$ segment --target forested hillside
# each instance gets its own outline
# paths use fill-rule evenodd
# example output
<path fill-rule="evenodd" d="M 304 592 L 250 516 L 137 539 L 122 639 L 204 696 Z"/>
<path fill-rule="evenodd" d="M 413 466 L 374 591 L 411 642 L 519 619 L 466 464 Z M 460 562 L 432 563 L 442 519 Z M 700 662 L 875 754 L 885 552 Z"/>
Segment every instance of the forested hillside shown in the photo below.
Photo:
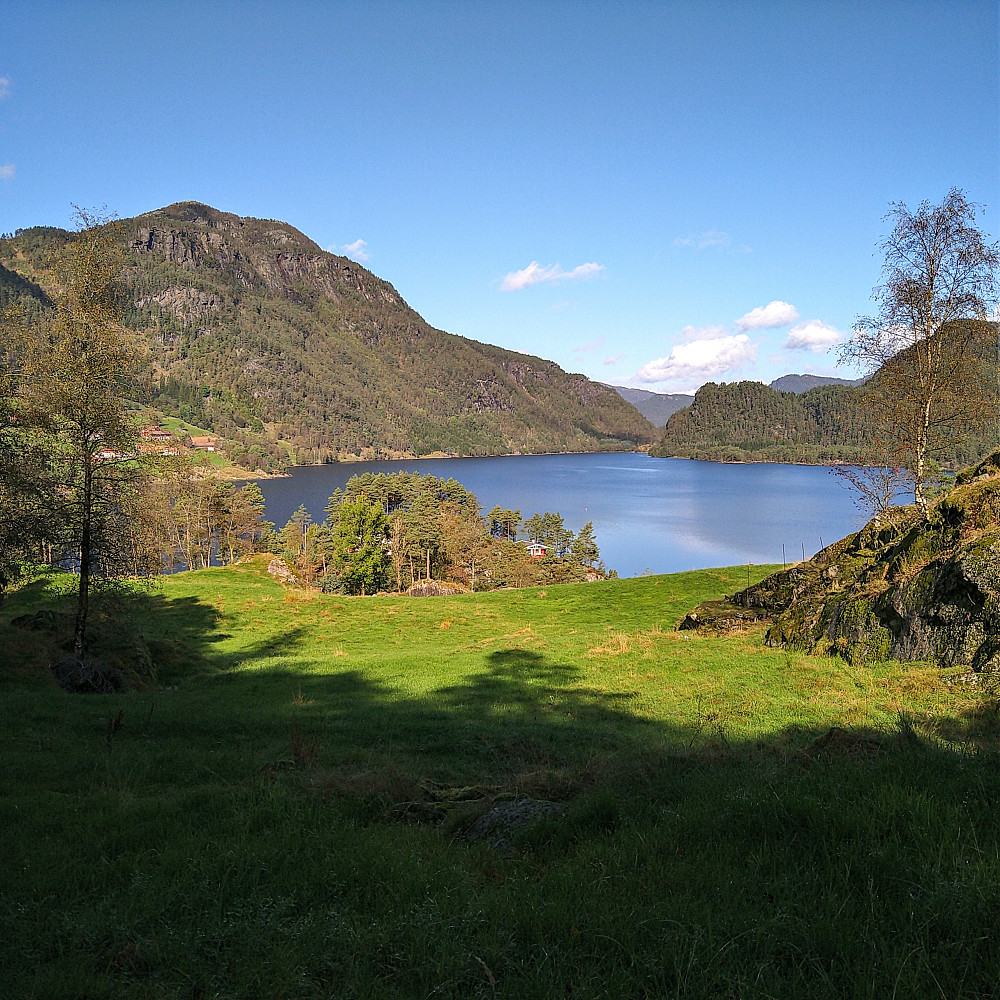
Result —
<path fill-rule="evenodd" d="M 691 406 L 675 413 L 668 422 L 661 441 L 649 451 L 657 457 L 675 457 L 734 462 L 749 461 L 821 464 L 870 462 L 886 450 L 869 407 L 865 405 L 864 393 L 879 386 L 877 374 L 866 386 L 822 385 L 801 393 L 777 391 L 759 382 L 747 381 L 728 384 L 707 383 L 699 389 Z M 933 457 L 944 467 L 956 468 L 972 464 L 997 446 L 996 430 L 983 426 L 977 430 L 959 429 Z"/>
<path fill-rule="evenodd" d="M 662 441 L 650 452 L 658 456 L 701 458 L 722 461 L 772 461 L 821 463 L 848 460 L 861 450 L 865 442 L 863 414 L 855 404 L 854 390 L 844 386 L 817 387 L 802 394 L 778 392 L 759 382 L 746 381 L 730 384 L 707 383 L 699 389 L 691 406 L 674 414 L 668 422 Z"/>
<path fill-rule="evenodd" d="M 141 403 L 222 436 L 225 453 L 237 464 L 262 469 L 356 457 L 402 457 L 439 453 L 464 455 L 633 449 L 655 440 L 655 429 L 613 390 L 562 370 L 552 362 L 472 341 L 434 329 L 404 302 L 394 288 L 355 262 L 327 252 L 286 223 L 238 217 L 195 202 L 183 202 L 116 224 L 129 250 L 130 324 L 148 357 L 149 382 Z M 40 226 L 0 239 L 0 298 L 20 297 L 33 309 L 43 309 L 52 280 L 48 259 L 73 233 Z"/>

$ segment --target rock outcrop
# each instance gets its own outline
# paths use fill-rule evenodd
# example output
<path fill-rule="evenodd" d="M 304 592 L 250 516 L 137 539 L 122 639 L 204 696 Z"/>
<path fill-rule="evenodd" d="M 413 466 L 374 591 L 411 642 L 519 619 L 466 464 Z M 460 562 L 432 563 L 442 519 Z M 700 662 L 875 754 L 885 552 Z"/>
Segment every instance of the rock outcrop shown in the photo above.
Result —
<path fill-rule="evenodd" d="M 870 522 L 862 530 L 821 551 L 809 561 L 790 568 L 722 601 L 698 608 L 682 623 L 681 628 L 710 627 L 720 632 L 743 627 L 755 617 L 770 621 L 766 637 L 768 645 L 839 654 L 853 662 L 884 660 L 931 660 L 945 666 L 968 665 L 975 671 L 1000 669 L 1000 455 L 999 451 L 958 477 L 953 489 L 924 510 L 916 506 L 896 508 Z"/>

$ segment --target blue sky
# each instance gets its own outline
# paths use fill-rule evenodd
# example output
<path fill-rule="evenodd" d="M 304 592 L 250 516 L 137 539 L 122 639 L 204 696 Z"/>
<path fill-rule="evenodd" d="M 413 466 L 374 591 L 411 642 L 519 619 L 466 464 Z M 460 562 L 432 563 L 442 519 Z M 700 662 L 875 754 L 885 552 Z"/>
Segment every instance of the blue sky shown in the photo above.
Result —
<path fill-rule="evenodd" d="M 890 202 L 940 201 L 953 185 L 986 207 L 980 223 L 993 237 L 1000 232 L 1000 4 L 994 0 L 644 2 L 253 2 L 88 3 L 5 0 L 0 41 L 0 232 L 40 224 L 70 226 L 73 203 L 129 217 L 180 200 L 198 200 L 237 214 L 286 220 L 327 249 L 352 255 L 393 285 L 431 324 L 450 332 L 544 357 L 600 380 L 664 392 L 691 391 L 706 380 L 770 379 L 787 372 L 838 374 L 834 346 L 868 308 L 881 263 L 877 246 Z"/>

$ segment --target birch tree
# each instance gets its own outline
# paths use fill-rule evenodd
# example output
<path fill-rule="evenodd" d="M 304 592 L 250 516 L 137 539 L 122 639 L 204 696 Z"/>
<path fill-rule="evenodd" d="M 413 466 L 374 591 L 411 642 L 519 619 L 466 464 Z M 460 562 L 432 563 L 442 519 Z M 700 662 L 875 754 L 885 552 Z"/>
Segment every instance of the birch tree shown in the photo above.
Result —
<path fill-rule="evenodd" d="M 903 203 L 894 203 L 886 218 L 894 228 L 881 244 L 884 255 L 882 282 L 872 293 L 879 310 L 856 321 L 853 336 L 841 350 L 841 361 L 857 363 L 874 376 L 864 396 L 873 408 L 873 416 L 898 440 L 913 480 L 916 501 L 926 507 L 926 485 L 934 470 L 933 456 L 947 436 L 994 418 L 997 395 L 996 325 L 985 322 L 996 300 L 1000 253 L 997 242 L 989 243 L 977 224 L 980 207 L 968 200 L 962 191 L 954 187 L 938 206 L 924 201 L 913 212 Z"/>

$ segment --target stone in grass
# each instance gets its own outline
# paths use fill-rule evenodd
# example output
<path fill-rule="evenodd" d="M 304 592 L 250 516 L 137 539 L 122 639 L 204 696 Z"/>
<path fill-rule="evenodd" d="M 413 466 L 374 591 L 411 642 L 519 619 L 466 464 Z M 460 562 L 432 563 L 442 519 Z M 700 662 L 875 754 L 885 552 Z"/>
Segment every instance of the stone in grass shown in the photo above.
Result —
<path fill-rule="evenodd" d="M 563 806 L 556 802 L 526 798 L 518 798 L 495 802 L 490 809 L 476 820 L 465 834 L 465 839 L 469 842 L 484 841 L 501 854 L 509 854 L 512 849 L 512 840 L 520 830 L 541 819 L 560 815 L 563 811 Z"/>
<path fill-rule="evenodd" d="M 278 557 L 273 557 L 268 564 L 268 574 L 279 583 L 283 585 L 298 585 L 300 581 L 297 575 L 285 559 Z"/>

